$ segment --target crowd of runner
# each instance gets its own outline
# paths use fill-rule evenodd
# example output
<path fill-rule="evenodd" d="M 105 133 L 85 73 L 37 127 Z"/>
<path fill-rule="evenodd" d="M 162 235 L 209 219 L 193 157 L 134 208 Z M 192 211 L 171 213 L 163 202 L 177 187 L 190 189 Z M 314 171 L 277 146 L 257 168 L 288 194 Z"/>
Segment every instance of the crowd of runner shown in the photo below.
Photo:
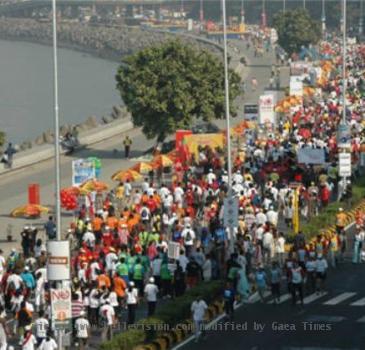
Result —
<path fill-rule="evenodd" d="M 298 297 L 301 304 L 305 293 L 323 292 L 328 265 L 335 267 L 342 259 L 346 248 L 345 217 L 342 208 L 337 215 L 338 234 L 332 238 L 317 232 L 316 243 L 309 244 L 301 231 L 295 236 L 291 251 L 286 252 L 287 232 L 291 230 L 294 215 L 293 196 L 299 185 L 299 204 L 302 220 L 309 220 L 331 201 L 346 198 L 351 204 L 351 182 L 344 185 L 339 181 L 337 165 L 337 148 L 335 136 L 342 114 L 340 66 L 340 43 L 334 39 L 331 43 L 335 64 L 328 82 L 323 85 L 321 96 L 304 98 L 303 108 L 281 116 L 277 131 L 267 131 L 264 137 L 258 129 L 248 131 L 234 149 L 232 185 L 233 195 L 239 199 L 239 213 L 238 226 L 232 231 L 235 238 L 234 252 L 228 250 L 229 231 L 223 226 L 223 202 L 228 190 L 228 177 L 224 150 L 201 147 L 196 157 L 192 157 L 186 165 L 175 164 L 177 177 L 171 182 L 164 183 L 159 179 L 147 178 L 137 187 L 129 181 L 121 183 L 111 192 L 97 195 L 97 200 L 80 204 L 75 221 L 70 226 L 67 235 L 72 247 L 72 303 L 73 335 L 80 348 L 84 348 L 91 333 L 101 331 L 103 340 L 113 337 L 113 327 L 117 322 L 131 324 L 136 323 L 136 312 L 144 298 L 148 306 L 143 316 L 153 316 L 158 300 L 178 297 L 201 282 L 224 278 L 227 282 L 223 295 L 227 315 L 232 316 L 234 303 L 238 299 L 246 302 L 255 290 L 265 303 L 265 292 L 270 286 L 274 302 L 279 302 L 284 280 L 295 304 Z M 0 254 L 1 291 L 0 296 L 0 350 L 7 349 L 7 339 L 14 335 L 23 349 L 53 349 L 57 346 L 50 332 L 49 284 L 47 280 L 45 243 L 33 227 L 23 227 L 21 250 L 13 249 L 8 257 Z M 351 123 L 353 136 L 352 155 L 354 167 L 358 164 L 363 125 L 361 120 L 364 104 L 365 81 L 363 77 L 365 46 L 351 45 L 348 57 L 348 119 Z M 304 147 L 325 149 L 327 163 L 321 167 L 297 163 L 297 150 Z M 362 223 L 358 221 L 359 229 L 355 236 L 354 262 L 360 262 L 364 235 Z M 206 305 L 203 300 L 198 299 L 192 306 L 193 317 L 199 329 Z M 178 259 L 169 259 L 167 253 L 169 241 L 179 242 L 180 254 Z M 45 227 L 47 239 L 55 239 L 55 224 L 51 216 Z"/>

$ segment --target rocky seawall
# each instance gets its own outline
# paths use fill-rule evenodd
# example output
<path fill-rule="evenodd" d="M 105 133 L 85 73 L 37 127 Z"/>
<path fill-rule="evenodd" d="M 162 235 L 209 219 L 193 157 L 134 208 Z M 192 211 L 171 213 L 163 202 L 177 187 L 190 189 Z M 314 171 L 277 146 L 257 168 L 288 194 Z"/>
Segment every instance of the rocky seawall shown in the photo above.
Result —
<path fill-rule="evenodd" d="M 155 31 L 138 27 L 117 27 L 94 26 L 77 22 L 67 23 L 60 22 L 58 26 L 58 45 L 62 47 L 86 52 L 95 56 L 102 58 L 120 62 L 122 57 L 136 52 L 147 47 L 162 43 L 169 40 L 176 40 L 177 36 L 182 41 L 187 44 L 201 50 L 208 50 L 217 56 L 222 57 L 222 51 L 220 46 L 210 42 L 203 38 L 198 38 L 191 35 L 171 33 L 160 31 Z M 0 39 L 9 40 L 27 41 L 47 45 L 52 45 L 52 27 L 50 22 L 42 22 L 32 19 L 0 18 Z M 111 115 L 97 117 L 93 116 L 88 117 L 85 122 L 75 125 L 63 125 L 60 131 L 62 135 L 76 127 L 77 131 L 81 133 L 91 129 L 96 128 L 100 125 L 111 123 L 115 119 L 131 117 L 124 106 L 113 106 Z M 52 130 L 47 130 L 32 141 L 23 142 L 19 147 L 20 150 L 26 150 L 36 145 L 40 145 L 53 142 L 54 138 Z"/>
<path fill-rule="evenodd" d="M 168 40 L 176 40 L 177 34 L 146 29 L 139 27 L 115 27 L 95 26 L 76 22 L 68 23 L 61 22 L 58 26 L 58 42 L 60 46 L 67 48 L 75 49 L 95 55 L 99 57 L 119 61 L 123 56 L 132 54 L 144 48 L 164 42 Z M 51 23 L 46 22 L 42 22 L 32 19 L 0 18 L 0 38 L 7 40 L 18 40 L 29 41 L 43 44 L 50 45 L 52 41 L 52 28 Z M 221 50 L 215 45 L 209 44 L 207 41 L 195 39 L 190 35 L 178 35 L 182 41 L 199 49 L 204 49 L 221 56 Z"/>

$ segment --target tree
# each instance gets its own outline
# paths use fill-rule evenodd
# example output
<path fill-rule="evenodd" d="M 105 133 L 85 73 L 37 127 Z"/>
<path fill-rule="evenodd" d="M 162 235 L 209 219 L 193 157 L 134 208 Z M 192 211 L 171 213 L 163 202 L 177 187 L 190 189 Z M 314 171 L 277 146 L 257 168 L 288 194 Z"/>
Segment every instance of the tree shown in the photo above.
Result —
<path fill-rule="evenodd" d="M 224 116 L 224 73 L 223 64 L 219 59 L 208 52 L 195 49 L 178 41 L 170 41 L 157 46 L 147 48 L 133 55 L 126 58 L 119 68 L 116 77 L 118 89 L 124 102 L 131 113 L 134 125 L 142 128 L 143 133 L 149 138 L 157 137 L 157 142 L 161 142 L 176 130 L 190 128 L 195 120 L 209 121 Z M 230 70 L 229 74 L 230 86 L 230 99 L 233 100 L 239 93 L 240 78 L 236 73 Z M 235 109 L 231 108 L 231 114 L 235 116 Z"/>
<path fill-rule="evenodd" d="M 303 45 L 306 47 L 310 44 L 317 44 L 321 37 L 321 30 L 319 22 L 312 19 L 307 10 L 303 9 L 296 9 L 291 11 L 281 12 L 274 16 L 273 25 L 277 31 L 279 39 L 278 41 L 281 47 L 290 55 L 295 52 L 298 53 Z"/>

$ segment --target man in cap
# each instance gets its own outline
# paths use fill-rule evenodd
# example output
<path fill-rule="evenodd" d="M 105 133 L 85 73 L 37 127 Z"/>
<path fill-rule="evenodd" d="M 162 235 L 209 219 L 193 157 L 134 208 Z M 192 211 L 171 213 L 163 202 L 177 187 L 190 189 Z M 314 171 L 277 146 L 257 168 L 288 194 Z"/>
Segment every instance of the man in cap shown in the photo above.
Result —
<path fill-rule="evenodd" d="M 149 280 L 144 289 L 144 293 L 148 304 L 148 312 L 147 316 L 149 317 L 154 315 L 157 301 L 157 295 L 159 291 L 158 287 L 156 286 L 154 277 L 150 277 Z"/>

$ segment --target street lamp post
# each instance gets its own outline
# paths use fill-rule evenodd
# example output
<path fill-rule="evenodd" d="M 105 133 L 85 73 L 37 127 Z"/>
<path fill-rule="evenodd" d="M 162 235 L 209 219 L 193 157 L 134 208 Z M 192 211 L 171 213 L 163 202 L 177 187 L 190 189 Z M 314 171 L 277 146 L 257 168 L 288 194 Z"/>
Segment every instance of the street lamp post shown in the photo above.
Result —
<path fill-rule="evenodd" d="M 245 21 L 244 14 L 245 16 L 244 11 L 244 0 L 241 0 L 241 22 L 243 25 Z"/>
<path fill-rule="evenodd" d="M 306 9 L 306 0 L 303 0 L 303 9 Z"/>
<path fill-rule="evenodd" d="M 326 22 L 325 5 L 325 0 L 322 0 L 322 14 L 321 18 L 322 26 L 322 34 L 324 34 L 326 30 Z"/>
<path fill-rule="evenodd" d="M 57 13 L 56 0 L 52 0 L 52 20 L 53 42 L 53 69 L 54 77 L 53 81 L 54 85 L 54 137 L 55 159 L 55 199 L 56 233 L 56 240 L 61 241 L 61 211 L 60 188 L 60 158 L 59 135 L 59 114 L 58 91 L 58 71 L 57 48 Z M 58 349 L 61 350 L 62 348 L 62 341 L 63 331 L 59 330 L 57 335 L 58 337 Z"/>
<path fill-rule="evenodd" d="M 203 4 L 203 0 L 200 0 L 200 22 L 203 23 L 204 21 L 204 15 Z"/>
<path fill-rule="evenodd" d="M 286 10 L 286 0 L 283 0 L 283 11 L 285 14 Z"/>
<path fill-rule="evenodd" d="M 359 34 L 362 35 L 363 33 L 363 0 L 360 0 L 360 8 L 359 25 Z"/>
<path fill-rule="evenodd" d="M 265 4 L 265 0 L 262 0 L 262 27 L 265 28 L 266 26 L 266 17 Z"/>
<path fill-rule="evenodd" d="M 228 64 L 227 42 L 226 9 L 226 4 L 225 0 L 222 0 L 222 6 L 223 28 L 223 33 L 224 55 L 224 72 L 225 94 L 225 108 L 226 128 L 227 150 L 227 157 L 228 189 L 228 197 L 230 198 L 232 194 L 232 170 L 231 147 L 230 119 L 229 87 Z M 229 247 L 231 252 L 235 251 L 234 250 L 234 241 L 233 232 L 232 228 L 229 228 Z"/>

